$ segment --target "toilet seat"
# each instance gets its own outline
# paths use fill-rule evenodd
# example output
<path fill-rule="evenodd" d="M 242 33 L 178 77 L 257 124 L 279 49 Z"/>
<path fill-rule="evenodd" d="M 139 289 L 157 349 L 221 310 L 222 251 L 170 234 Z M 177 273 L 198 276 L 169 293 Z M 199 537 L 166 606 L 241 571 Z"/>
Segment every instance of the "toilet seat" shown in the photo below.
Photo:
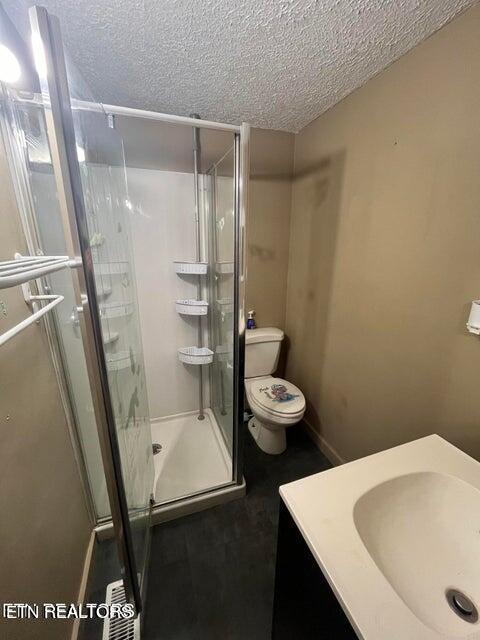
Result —
<path fill-rule="evenodd" d="M 288 421 L 297 419 L 302 417 L 305 410 L 305 398 L 301 390 L 291 383 L 283 379 L 268 376 L 260 379 L 247 380 L 246 388 L 248 401 L 263 414 L 280 421 L 287 419 Z"/>
<path fill-rule="evenodd" d="M 296 424 L 301 421 L 304 415 L 306 404 L 304 395 L 297 387 L 288 381 L 270 376 L 245 379 L 245 393 L 253 415 L 248 424 L 248 429 L 260 449 L 269 454 L 281 454 L 286 448 L 286 428 Z"/>

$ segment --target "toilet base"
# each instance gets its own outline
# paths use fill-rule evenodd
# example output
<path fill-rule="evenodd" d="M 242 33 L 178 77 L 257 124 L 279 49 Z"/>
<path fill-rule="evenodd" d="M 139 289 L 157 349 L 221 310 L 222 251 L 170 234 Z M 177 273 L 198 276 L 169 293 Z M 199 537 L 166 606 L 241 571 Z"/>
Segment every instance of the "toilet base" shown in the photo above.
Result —
<path fill-rule="evenodd" d="M 283 453 L 286 448 L 286 436 L 285 427 L 276 427 L 274 430 L 269 428 L 256 417 L 251 417 L 248 423 L 248 428 L 259 448 L 266 453 L 273 455 L 277 455 Z"/>

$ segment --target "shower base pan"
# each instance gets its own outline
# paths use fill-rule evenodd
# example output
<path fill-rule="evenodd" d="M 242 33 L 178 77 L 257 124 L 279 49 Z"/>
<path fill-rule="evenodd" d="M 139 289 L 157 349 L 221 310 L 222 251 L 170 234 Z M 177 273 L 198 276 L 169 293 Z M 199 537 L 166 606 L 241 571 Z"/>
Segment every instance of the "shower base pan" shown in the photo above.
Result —
<path fill-rule="evenodd" d="M 189 412 L 152 420 L 151 424 L 152 442 L 161 445 L 161 451 L 154 456 L 155 476 L 155 504 L 153 518 L 154 522 L 175 518 L 227 500 L 239 497 L 245 493 L 245 486 L 240 485 L 228 486 L 232 477 L 232 462 L 215 417 L 211 409 L 205 409 L 205 420 L 198 420 L 198 412 Z M 207 490 L 207 494 L 197 495 Z"/>
<path fill-rule="evenodd" d="M 243 497 L 246 492 L 246 483 L 232 484 L 231 459 L 214 415 L 211 409 L 205 409 L 205 419 L 201 421 L 197 420 L 198 412 L 189 412 L 151 420 L 152 444 L 161 444 L 161 451 L 154 455 L 155 479 L 155 504 L 152 509 L 152 525 L 171 520 Z M 113 537 L 113 526 L 111 522 L 98 524 L 95 530 L 99 540 Z"/>

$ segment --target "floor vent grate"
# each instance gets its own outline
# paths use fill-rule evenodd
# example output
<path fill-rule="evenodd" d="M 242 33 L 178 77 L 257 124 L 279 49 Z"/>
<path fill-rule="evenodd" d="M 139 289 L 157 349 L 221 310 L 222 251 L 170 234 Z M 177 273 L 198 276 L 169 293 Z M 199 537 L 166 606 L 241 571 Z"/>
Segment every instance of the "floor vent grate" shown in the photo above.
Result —
<path fill-rule="evenodd" d="M 104 623 L 102 640 L 140 640 L 140 615 L 136 618 L 127 620 L 119 618 L 109 619 L 105 619 Z M 126 600 L 123 581 L 119 580 L 108 585 L 106 591 L 106 604 L 109 606 L 115 604 L 125 604 Z"/>

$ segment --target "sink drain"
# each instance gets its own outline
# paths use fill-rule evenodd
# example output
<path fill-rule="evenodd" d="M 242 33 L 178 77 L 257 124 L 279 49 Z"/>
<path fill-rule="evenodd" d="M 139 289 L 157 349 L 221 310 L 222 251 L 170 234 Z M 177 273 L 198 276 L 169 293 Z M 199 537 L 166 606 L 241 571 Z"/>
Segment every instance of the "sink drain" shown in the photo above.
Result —
<path fill-rule="evenodd" d="M 153 455 L 155 455 L 161 452 L 162 450 L 162 445 L 158 443 L 153 443 L 152 446 L 153 451 Z"/>
<path fill-rule="evenodd" d="M 446 592 L 446 599 L 452 610 L 460 617 L 467 622 L 474 623 L 478 621 L 478 611 L 475 605 L 470 598 L 460 591 L 455 589 L 448 589 Z"/>

